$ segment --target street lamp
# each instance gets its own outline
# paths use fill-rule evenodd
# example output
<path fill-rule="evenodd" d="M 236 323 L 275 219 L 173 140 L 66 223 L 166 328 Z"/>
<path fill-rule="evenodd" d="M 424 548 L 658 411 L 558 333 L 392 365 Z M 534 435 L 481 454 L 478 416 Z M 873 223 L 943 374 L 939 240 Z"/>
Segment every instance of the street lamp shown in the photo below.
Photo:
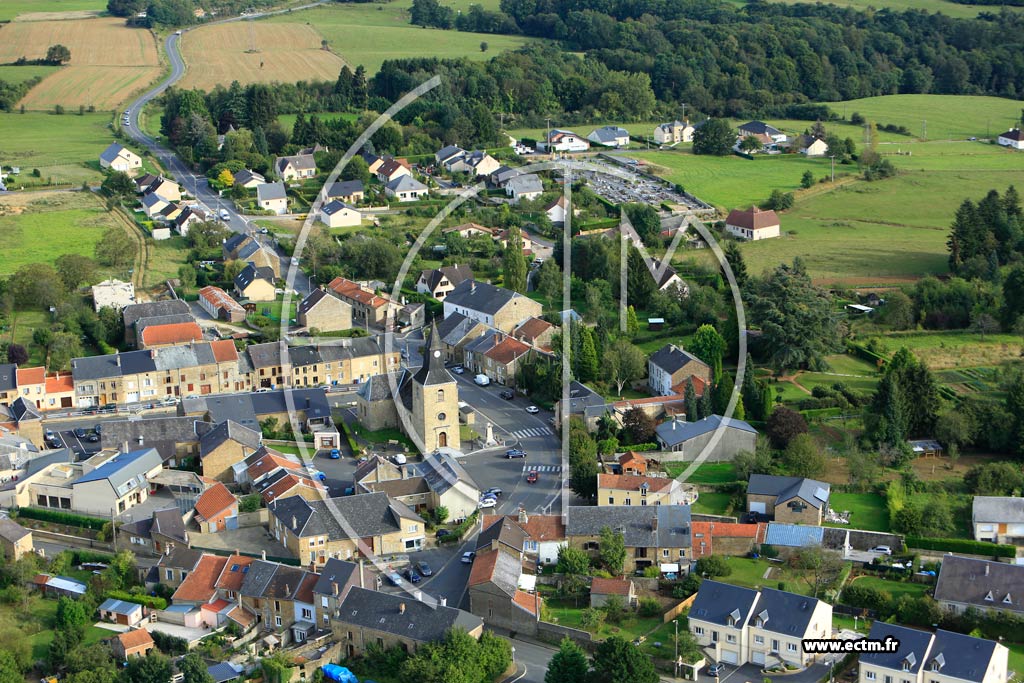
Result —
<path fill-rule="evenodd" d="M 515 661 L 515 654 L 516 650 L 514 646 L 512 646 L 511 649 L 511 653 L 513 669 L 515 669 L 516 666 Z"/>
<path fill-rule="evenodd" d="M 678 619 L 674 619 L 673 621 L 675 629 L 675 646 L 674 669 L 674 677 L 677 678 L 679 677 L 679 665 L 678 642 Z"/>
<path fill-rule="evenodd" d="M 854 615 L 853 620 L 854 618 L 854 630 L 856 633 L 857 629 L 857 626 L 858 616 Z"/>

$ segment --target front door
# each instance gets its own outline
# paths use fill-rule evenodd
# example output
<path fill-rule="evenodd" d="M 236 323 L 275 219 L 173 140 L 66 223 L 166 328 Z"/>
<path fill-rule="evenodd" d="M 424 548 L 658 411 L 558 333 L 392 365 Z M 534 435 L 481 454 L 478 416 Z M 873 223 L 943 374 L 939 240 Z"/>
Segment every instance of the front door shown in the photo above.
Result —
<path fill-rule="evenodd" d="M 446 432 L 440 432 L 438 435 L 438 447 L 447 447 L 448 445 L 447 440 L 447 436 Z"/>

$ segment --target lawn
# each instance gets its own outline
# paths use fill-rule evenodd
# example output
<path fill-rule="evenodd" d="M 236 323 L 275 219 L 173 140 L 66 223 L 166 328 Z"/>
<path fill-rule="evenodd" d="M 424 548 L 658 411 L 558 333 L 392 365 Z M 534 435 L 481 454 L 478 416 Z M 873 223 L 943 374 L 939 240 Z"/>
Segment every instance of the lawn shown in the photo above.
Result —
<path fill-rule="evenodd" d="M 782 563 L 769 561 L 763 558 L 753 559 L 742 557 L 731 556 L 725 558 L 732 571 L 728 576 L 715 579 L 723 582 L 751 588 L 757 588 L 764 587 L 777 588 L 780 582 L 786 582 L 785 590 L 797 593 L 806 594 L 809 589 L 808 584 L 797 576 Z M 765 574 L 769 568 L 772 570 L 769 578 L 765 579 Z"/>
<path fill-rule="evenodd" d="M 1009 99 L 982 96 L 905 94 L 873 97 L 841 102 L 824 103 L 840 114 L 857 112 L 866 118 L 880 124 L 904 125 L 915 135 L 922 136 L 925 121 L 927 124 L 927 138 L 935 140 L 948 139 L 965 139 L 972 136 L 980 137 L 999 134 L 1020 118 L 1020 102 Z M 960 7 L 974 15 L 980 8 L 930 0 L 890 0 L 881 4 L 905 2 L 932 6 L 940 5 L 953 8 Z M 870 3 L 877 7 L 879 3 L 874 0 L 846 0 L 865 6 Z"/>
<path fill-rule="evenodd" d="M 48 653 L 49 647 L 54 635 L 52 628 L 56 615 L 57 601 L 36 596 L 30 602 L 28 612 L 30 619 L 44 629 L 29 637 L 32 649 L 33 660 L 46 660 Z M 115 634 L 114 632 L 94 626 L 86 626 L 83 644 L 88 645 L 96 643 Z"/>
<path fill-rule="evenodd" d="M 631 641 L 650 632 L 662 624 L 662 617 L 641 617 L 631 613 L 616 626 L 605 622 L 593 636 L 600 641 L 615 635 Z M 589 598 L 585 597 L 580 601 L 581 607 L 575 607 L 575 602 L 571 599 L 547 598 L 545 602 L 551 621 L 559 625 L 584 630 L 580 623 L 583 611 Z"/>
<path fill-rule="evenodd" d="M 43 178 L 52 177 L 55 181 L 78 185 L 85 181 L 98 183 L 101 178 L 98 163 L 99 154 L 112 142 L 109 114 L 66 115 L 59 117 L 49 114 L 32 112 L 24 114 L 0 113 L 0 157 L 5 165 L 21 166 L 23 175 L 27 176 L 38 167 Z M 19 186 L 18 179 L 11 179 L 7 184 L 12 191 Z M 30 185 L 33 179 L 26 177 L 24 181 Z M 55 130 L 59 130 L 61 135 L 54 135 Z"/>
<path fill-rule="evenodd" d="M 144 286 L 149 287 L 155 286 L 170 278 L 177 278 L 180 266 L 185 265 L 188 254 L 188 248 L 186 238 L 176 235 L 170 239 L 154 242 L 149 245 L 148 252 L 149 257 L 146 263 Z"/>
<path fill-rule="evenodd" d="M 700 484 L 725 484 L 735 482 L 737 478 L 734 465 L 730 463 L 706 463 L 699 466 L 695 472 L 685 481 L 689 483 Z M 688 467 L 689 463 L 665 463 L 664 466 L 670 477 L 676 478 Z"/>
<path fill-rule="evenodd" d="M 850 582 L 859 586 L 872 588 L 890 593 L 895 600 L 904 595 L 912 598 L 924 596 L 930 586 L 919 583 L 887 580 L 880 577 L 872 576 L 859 576 Z"/>
<path fill-rule="evenodd" d="M 357 427 L 354 434 L 358 438 L 366 441 L 371 444 L 385 444 L 391 441 L 396 441 L 405 445 L 411 449 L 415 448 L 414 444 L 407 436 L 397 429 L 387 428 L 371 431 L 361 427 Z"/>
<path fill-rule="evenodd" d="M 1016 673 L 1018 679 L 1024 671 L 1024 643 L 1011 643 L 1003 642 L 1009 650 L 1008 657 L 1008 669 Z"/>
<path fill-rule="evenodd" d="M 727 493 L 700 493 L 698 500 L 692 505 L 692 512 L 697 514 L 720 515 L 726 515 L 730 500 L 732 496 Z"/>
<path fill-rule="evenodd" d="M 532 40 L 523 37 L 472 33 L 417 27 L 409 24 L 408 10 L 392 4 L 338 4 L 282 15 L 269 19 L 271 23 L 300 23 L 312 25 L 329 43 L 334 53 L 339 55 L 352 68 L 362 64 L 370 74 L 375 74 L 383 62 L 389 59 L 420 57 L 488 59 L 498 52 L 516 48 Z M 487 42 L 488 52 L 480 51 L 481 42 Z"/>
<path fill-rule="evenodd" d="M 841 512 L 850 511 L 851 515 L 849 528 L 861 529 L 871 531 L 886 532 L 890 531 L 888 510 L 884 498 L 877 494 L 836 493 L 831 494 L 830 503 L 831 509 Z M 828 525 L 833 526 L 845 527 L 847 525 Z"/>
<path fill-rule="evenodd" d="M 98 199 L 90 194 L 76 193 L 56 193 L 52 194 L 13 195 L 0 198 L 0 253 L 6 254 L 0 263 L 0 274 L 8 274 L 29 263 L 52 263 L 63 254 L 76 253 L 92 256 L 94 248 L 106 230 L 117 224 Z"/>
<path fill-rule="evenodd" d="M 932 369 L 963 368 L 998 365 L 1006 361 L 1018 360 L 1023 349 L 1020 336 L 1008 334 L 988 334 L 983 337 L 979 334 L 965 331 L 947 331 L 925 332 L 914 332 L 892 333 L 878 338 L 887 353 L 893 353 L 905 346 Z"/>
<path fill-rule="evenodd" d="M 2 65 L 0 68 L 0 81 L 5 81 L 11 83 L 19 83 L 28 80 L 37 76 L 46 77 L 59 69 L 55 66 L 29 65 L 24 66 Z"/>
<path fill-rule="evenodd" d="M 0 4 L 0 21 L 8 21 L 20 15 L 33 14 L 44 12 L 63 12 L 102 11 L 106 9 L 106 0 L 3 0 Z"/>
<path fill-rule="evenodd" d="M 41 310 L 13 311 L 4 321 L 0 329 L 0 340 L 24 346 L 30 353 L 29 366 L 35 366 L 42 365 L 45 361 L 45 355 L 40 347 L 33 344 L 32 337 L 35 329 L 48 326 L 50 322 L 49 314 Z"/>

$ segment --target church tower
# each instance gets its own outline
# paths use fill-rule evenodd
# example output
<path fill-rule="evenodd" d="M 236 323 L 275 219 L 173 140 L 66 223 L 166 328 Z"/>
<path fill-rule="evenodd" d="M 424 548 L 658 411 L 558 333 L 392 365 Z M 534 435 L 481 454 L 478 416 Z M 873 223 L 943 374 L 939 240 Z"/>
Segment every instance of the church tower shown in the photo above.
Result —
<path fill-rule="evenodd" d="M 440 447 L 461 448 L 459 422 L 458 390 L 456 381 L 444 365 L 444 354 L 436 322 L 432 327 L 429 345 L 424 356 L 423 365 L 412 378 L 412 418 L 414 426 L 420 436 L 424 453 L 430 453 Z"/>

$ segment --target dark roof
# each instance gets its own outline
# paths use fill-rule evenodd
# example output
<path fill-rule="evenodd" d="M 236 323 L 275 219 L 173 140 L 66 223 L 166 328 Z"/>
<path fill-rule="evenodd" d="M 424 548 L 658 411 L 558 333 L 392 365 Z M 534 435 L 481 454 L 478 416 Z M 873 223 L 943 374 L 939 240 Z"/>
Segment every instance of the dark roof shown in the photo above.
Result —
<path fill-rule="evenodd" d="M 170 299 L 161 301 L 132 304 L 125 307 L 122 311 L 122 318 L 126 328 L 132 328 L 139 319 L 159 316 L 190 313 L 189 303 L 179 299 Z"/>
<path fill-rule="evenodd" d="M 378 536 L 400 531 L 400 517 L 420 519 L 409 507 L 398 501 L 391 501 L 385 493 L 369 493 L 323 500 L 306 501 L 297 495 L 273 502 L 270 506 L 270 514 L 280 520 L 282 524 L 299 537 L 326 535 L 332 540 Z"/>
<path fill-rule="evenodd" d="M 362 180 L 351 180 L 347 181 L 341 181 L 333 183 L 329 188 L 326 194 L 327 198 L 338 198 L 350 196 L 355 193 L 364 191 L 364 186 Z"/>
<path fill-rule="evenodd" d="M 254 263 L 249 262 L 246 266 L 235 278 L 234 283 L 240 292 L 248 287 L 257 279 L 263 279 L 273 284 L 275 279 L 275 276 L 272 268 L 265 266 L 256 267 Z"/>
<path fill-rule="evenodd" d="M 238 671 L 228 662 L 219 662 L 208 667 L 207 671 L 215 683 L 226 683 L 229 681 L 238 680 L 242 674 Z"/>
<path fill-rule="evenodd" d="M 441 641 L 450 629 L 455 628 L 471 631 L 479 629 L 483 623 L 481 618 L 467 612 L 451 607 L 432 604 L 416 600 L 412 596 L 379 592 L 353 586 L 340 607 L 339 622 L 397 635 L 422 642 Z"/>
<path fill-rule="evenodd" d="M 0 364 L 0 391 L 7 391 L 14 390 L 17 386 L 16 378 L 17 372 L 17 366 L 14 364 Z"/>
<path fill-rule="evenodd" d="M 755 495 L 776 496 L 776 504 L 780 504 L 795 497 L 799 497 L 818 509 L 828 502 L 830 491 L 830 484 L 816 480 L 798 477 L 752 474 L 749 479 L 746 493 Z"/>
<path fill-rule="evenodd" d="M 690 617 L 728 627 L 731 616 L 734 628 L 741 629 L 746 626 L 751 611 L 758 599 L 758 592 L 754 589 L 723 583 L 706 578 L 701 584 L 690 610 Z"/>
<path fill-rule="evenodd" d="M 452 454 L 451 449 L 442 448 L 424 457 L 423 461 L 419 466 L 420 471 L 425 478 L 432 491 L 440 495 L 447 491 L 460 482 L 479 493 L 482 489 L 463 466 Z"/>
<path fill-rule="evenodd" d="M 330 216 L 336 213 L 346 210 L 357 211 L 354 207 L 340 200 L 335 199 L 321 207 L 320 211 L 324 214 Z"/>
<path fill-rule="evenodd" d="M 745 133 L 757 135 L 759 134 L 772 135 L 777 135 L 781 133 L 778 129 L 761 121 L 754 120 L 739 126 L 739 130 L 745 131 Z"/>
<path fill-rule="evenodd" d="M 319 577 L 313 589 L 315 594 L 329 595 L 333 593 L 332 584 L 336 583 L 340 586 L 344 586 L 349 581 L 354 575 L 358 584 L 358 578 L 359 564 L 334 558 L 329 558 L 326 563 L 320 570 Z"/>
<path fill-rule="evenodd" d="M 733 418 L 724 418 L 718 415 L 712 415 L 695 422 L 675 419 L 659 424 L 656 430 L 657 436 L 670 447 L 674 446 L 715 430 L 724 423 L 726 427 L 749 432 L 756 435 L 757 431 L 750 425 L 744 421 Z"/>
<path fill-rule="evenodd" d="M 223 242 L 222 247 L 223 250 L 229 253 L 234 253 L 242 245 L 252 240 L 251 236 L 244 233 L 234 233 Z"/>
<path fill-rule="evenodd" d="M 243 185 L 253 180 L 255 180 L 261 183 L 265 182 L 265 176 L 248 169 L 242 169 L 234 174 L 234 184 Z"/>
<path fill-rule="evenodd" d="M 140 486 L 145 485 L 145 473 L 155 467 L 162 464 L 162 460 L 154 448 L 146 448 L 124 453 L 119 453 L 102 465 L 73 481 L 72 486 L 103 480 L 107 480 L 112 488 L 121 495 L 127 492 L 122 488 L 131 481 L 135 481 Z"/>
<path fill-rule="evenodd" d="M 592 137 L 603 143 L 615 142 L 618 137 L 629 137 L 628 131 L 623 128 L 616 126 L 604 126 L 595 130 L 587 137 Z"/>
<path fill-rule="evenodd" d="M 984 610 L 993 609 L 1024 613 L 1024 565 L 1018 565 L 951 555 L 944 555 L 934 591 L 935 600 L 971 605 Z"/>
<path fill-rule="evenodd" d="M 330 417 L 331 411 L 324 388 L 296 388 L 266 392 L 214 395 L 182 399 L 182 409 L 191 414 L 200 413 L 208 415 L 210 422 L 219 423 L 230 420 L 255 431 L 260 429 L 258 422 L 261 416 L 290 412 L 289 406 L 304 412 L 308 419 L 325 419 Z"/>
<path fill-rule="evenodd" d="M 439 162 L 443 162 L 453 157 L 463 154 L 464 150 L 460 147 L 456 145 L 448 145 L 439 150 L 435 155 L 435 159 Z"/>
<path fill-rule="evenodd" d="M 155 448 L 164 460 L 175 458 L 179 444 L 198 442 L 202 435 L 214 425 L 200 421 L 193 417 L 162 416 L 149 418 L 116 420 L 104 422 L 101 437 L 101 447 L 106 448 L 120 448 L 142 446 Z"/>
<path fill-rule="evenodd" d="M 439 333 L 436 324 L 431 331 L 429 346 L 424 356 L 423 364 L 412 378 L 418 384 L 426 386 L 446 384 L 454 384 L 455 380 L 445 366 L 445 358 Z"/>
<path fill-rule="evenodd" d="M 287 195 L 283 182 L 272 182 L 270 183 L 264 183 L 257 186 L 257 196 L 259 201 L 279 199 L 285 199 Z"/>
<path fill-rule="evenodd" d="M 517 523 L 506 517 L 501 517 L 480 532 L 477 539 L 477 550 L 489 548 L 493 540 L 521 553 L 524 549 L 524 543 L 529 537 Z"/>
<path fill-rule="evenodd" d="M 307 601 L 299 595 L 303 583 L 307 578 L 307 574 L 311 574 L 302 568 L 261 560 L 255 560 L 249 565 L 249 569 L 244 578 L 239 592 L 242 596 L 263 598 Z"/>
<path fill-rule="evenodd" d="M 464 265 L 447 266 L 439 268 L 423 270 L 419 279 L 425 281 L 425 285 L 432 291 L 438 286 L 442 279 L 447 279 L 454 287 L 466 280 L 471 280 L 475 278 L 470 266 Z"/>
<path fill-rule="evenodd" d="M 866 653 L 860 655 L 859 662 L 899 671 L 902 670 L 904 661 L 911 665 L 909 673 L 918 673 L 925 661 L 933 637 L 932 633 L 899 625 L 886 623 L 880 620 L 874 622 L 870 631 L 869 638 L 873 640 L 883 640 L 889 637 L 895 638 L 900 643 L 897 652 L 888 652 Z"/>
<path fill-rule="evenodd" d="M 760 628 L 788 636 L 803 637 L 819 601 L 814 598 L 768 588 L 762 588 L 754 612 L 754 623 L 761 619 Z"/>
<path fill-rule="evenodd" d="M 434 323 L 438 330 L 443 342 L 450 345 L 454 346 L 458 344 L 468 337 L 475 327 L 481 324 L 479 321 L 472 319 L 459 313 L 453 313 L 442 320 Z"/>
<path fill-rule="evenodd" d="M 692 354 L 680 348 L 673 344 L 667 344 L 650 356 L 649 362 L 654 365 L 672 375 L 689 363 L 695 362 L 705 367 L 709 367 L 706 363 Z"/>
<path fill-rule="evenodd" d="M 690 548 L 692 544 L 691 513 L 688 505 L 662 505 L 658 506 L 571 506 L 567 510 L 566 536 L 598 536 L 604 526 L 623 533 L 626 547 Z"/>
<path fill-rule="evenodd" d="M 1011 129 L 1003 133 L 998 136 L 999 137 L 1016 141 L 1024 141 L 1024 133 L 1019 129 Z"/>
<path fill-rule="evenodd" d="M 428 189 L 428 187 L 410 175 L 402 175 L 392 180 L 386 184 L 386 188 L 394 192 L 422 191 Z"/>
<path fill-rule="evenodd" d="M 505 185 L 506 189 L 510 189 L 514 192 L 522 194 L 522 193 L 543 192 L 543 185 L 539 176 L 532 174 L 522 174 L 516 175 L 508 179 Z"/>
<path fill-rule="evenodd" d="M 489 283 L 472 280 L 466 280 L 459 284 L 447 295 L 445 303 L 471 310 L 494 315 L 515 299 L 524 296 L 513 291 L 496 286 Z"/>
<path fill-rule="evenodd" d="M 995 641 L 983 639 L 944 630 L 937 630 L 925 666 L 927 672 L 937 666 L 940 673 L 944 676 L 980 683 L 984 680 L 997 645 Z"/>
<path fill-rule="evenodd" d="M 230 420 L 225 420 L 200 438 L 200 457 L 202 458 L 229 440 L 233 440 L 249 448 L 254 450 L 260 446 L 262 439 L 262 432 L 248 428 Z"/>
<path fill-rule="evenodd" d="M 12 520 L 5 518 L 0 518 L 0 537 L 13 544 L 31 533 L 31 530 L 25 528 Z"/>
<path fill-rule="evenodd" d="M 163 510 L 154 511 L 152 517 L 152 524 L 149 530 L 150 534 L 155 533 L 174 539 L 183 543 L 187 543 L 187 535 L 183 519 L 179 509 L 176 507 Z"/>
<path fill-rule="evenodd" d="M 41 420 L 42 416 L 32 404 L 23 397 L 20 396 L 12 402 L 9 407 L 16 422 L 20 423 L 30 421 Z"/>
<path fill-rule="evenodd" d="M 158 567 L 184 569 L 191 572 L 195 567 L 203 556 L 203 552 L 183 545 L 174 545 L 170 552 L 163 554 L 158 562 Z"/>

